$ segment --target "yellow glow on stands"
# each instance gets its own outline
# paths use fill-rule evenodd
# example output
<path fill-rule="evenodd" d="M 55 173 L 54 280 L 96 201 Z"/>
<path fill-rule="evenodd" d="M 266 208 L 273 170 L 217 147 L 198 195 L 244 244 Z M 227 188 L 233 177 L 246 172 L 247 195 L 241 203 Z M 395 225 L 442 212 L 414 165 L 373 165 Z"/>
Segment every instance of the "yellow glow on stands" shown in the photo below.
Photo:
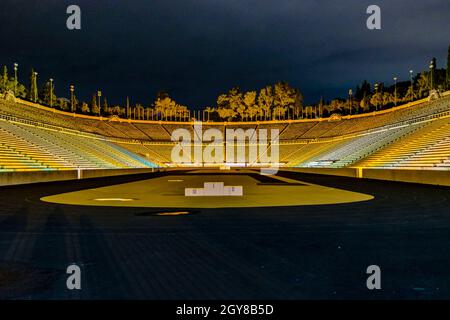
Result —
<path fill-rule="evenodd" d="M 372 154 L 355 164 L 356 167 L 395 168 L 418 169 L 450 169 L 450 118 L 444 118 L 425 124 L 422 128 Z"/>
<path fill-rule="evenodd" d="M 191 132 L 195 122 L 157 121 L 136 120 L 90 116 L 61 111 L 18 99 L 13 103 L 0 99 L 0 172 L 27 171 L 141 168 L 156 167 L 190 168 L 199 167 L 217 168 L 248 167 L 248 162 L 234 163 L 173 163 L 171 153 L 176 142 L 171 142 L 170 135 L 175 128 L 183 128 Z M 231 122 L 202 122 L 203 130 L 215 128 L 222 132 L 229 128 L 280 129 L 278 167 L 353 167 L 442 169 L 447 171 L 450 167 L 449 126 L 438 127 L 433 131 L 434 124 L 450 117 L 450 91 L 446 91 L 441 99 L 431 102 L 424 99 L 385 110 L 369 113 L 339 117 L 332 122 L 330 118 L 310 119 Z M 385 137 L 383 141 L 375 139 L 379 135 Z M 207 147 L 209 143 L 203 143 L 202 150 Z"/>
<path fill-rule="evenodd" d="M 0 119 L 0 171 L 21 171 L 91 169 L 145 168 L 150 167 L 151 163 L 144 159 L 108 142 L 103 139 L 87 137 L 73 132 L 63 132 L 53 129 L 45 128 L 26 123 L 17 122 Z"/>

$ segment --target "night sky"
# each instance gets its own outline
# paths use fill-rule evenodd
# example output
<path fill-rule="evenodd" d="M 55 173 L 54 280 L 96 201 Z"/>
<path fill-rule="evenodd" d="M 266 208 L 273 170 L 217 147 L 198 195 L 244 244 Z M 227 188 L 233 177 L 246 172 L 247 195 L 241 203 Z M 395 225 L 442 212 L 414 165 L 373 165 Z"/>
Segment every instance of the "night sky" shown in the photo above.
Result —
<path fill-rule="evenodd" d="M 21 81 L 27 83 L 30 68 L 34 67 L 39 73 L 38 79 L 41 83 L 51 77 L 55 78 L 56 92 L 59 96 L 68 96 L 68 85 L 74 82 L 79 100 L 90 101 L 90 95 L 100 88 L 111 104 L 124 104 L 128 94 L 132 101 L 148 105 L 154 100 L 157 91 L 166 90 L 178 102 L 196 109 L 215 104 L 216 96 L 237 85 L 243 90 L 252 90 L 283 80 L 300 89 L 309 103 L 314 102 L 322 96 L 328 99 L 338 96 L 346 96 L 346 92 L 363 80 L 392 82 L 393 75 L 407 81 L 409 68 L 418 71 L 428 69 L 428 62 L 433 56 L 437 58 L 439 68 L 444 67 L 450 42 L 450 0 L 429 0 L 425 1 L 397 0 L 370 1 L 362 0 L 341 1 L 331 0 L 152 0 L 141 1 L 131 0 L 0 0 L 0 64 L 7 64 L 11 72 L 13 62 L 19 63 Z M 66 28 L 66 7 L 71 4 L 80 5 L 82 13 L 82 30 L 72 32 Z M 366 9 L 371 3 L 381 6 L 382 30 L 366 29 Z"/>

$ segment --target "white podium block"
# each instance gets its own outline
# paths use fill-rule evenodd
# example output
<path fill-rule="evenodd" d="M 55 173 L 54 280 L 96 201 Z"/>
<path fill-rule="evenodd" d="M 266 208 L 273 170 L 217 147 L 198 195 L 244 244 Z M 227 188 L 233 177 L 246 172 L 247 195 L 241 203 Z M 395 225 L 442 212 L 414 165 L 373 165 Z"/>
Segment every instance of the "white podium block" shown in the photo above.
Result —
<path fill-rule="evenodd" d="M 243 196 L 243 186 L 224 186 L 224 182 L 204 182 L 204 188 L 185 188 L 185 196 Z"/>
<path fill-rule="evenodd" d="M 185 196 L 203 196 L 204 194 L 204 189 L 202 188 L 185 188 Z"/>
<path fill-rule="evenodd" d="M 226 196 L 243 196 L 243 187 L 241 186 L 225 186 L 223 195 Z"/>
<path fill-rule="evenodd" d="M 204 195 L 215 196 L 221 196 L 223 193 L 224 183 L 222 182 L 205 182 L 204 185 Z"/>

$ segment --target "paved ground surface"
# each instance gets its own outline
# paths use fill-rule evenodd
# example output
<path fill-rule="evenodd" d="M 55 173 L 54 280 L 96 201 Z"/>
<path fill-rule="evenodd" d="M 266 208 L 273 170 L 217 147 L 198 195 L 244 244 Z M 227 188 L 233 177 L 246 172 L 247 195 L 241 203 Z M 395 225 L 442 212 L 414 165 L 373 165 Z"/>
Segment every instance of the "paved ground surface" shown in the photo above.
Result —
<path fill-rule="evenodd" d="M 272 299 L 423 298 L 427 299 L 450 298 L 450 188 L 293 173 L 280 175 L 309 183 L 374 195 L 374 200 L 343 204 L 308 206 L 208 209 L 187 209 L 191 214 L 175 216 L 157 216 L 164 208 L 128 208 L 62 205 L 39 201 L 43 196 L 142 180 L 163 175 L 159 173 L 134 176 L 0 188 L 0 298 L 25 299 L 99 299 Z M 82 290 L 73 292 L 66 289 L 66 267 L 74 261 L 82 268 Z M 366 289 L 366 267 L 373 264 L 380 265 L 382 272 L 382 290 L 374 292 Z"/>

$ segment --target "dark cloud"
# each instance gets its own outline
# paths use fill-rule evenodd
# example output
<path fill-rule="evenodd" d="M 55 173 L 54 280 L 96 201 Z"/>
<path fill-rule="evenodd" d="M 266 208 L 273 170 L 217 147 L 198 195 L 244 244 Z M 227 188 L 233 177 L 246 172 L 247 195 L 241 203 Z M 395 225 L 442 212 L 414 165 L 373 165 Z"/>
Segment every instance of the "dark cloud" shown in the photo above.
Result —
<path fill-rule="evenodd" d="M 407 79 L 409 69 L 419 70 L 426 69 L 429 58 L 436 56 L 440 67 L 444 64 L 450 39 L 450 2 L 446 0 L 432 0 L 424 2 L 405 0 L 376 1 L 382 10 L 382 30 L 370 31 L 365 28 L 366 8 L 373 2 L 362 0 L 341 1 L 319 0 L 148 0 L 144 1 L 98 0 L 63 1 L 59 0 L 1 0 L 0 5 L 0 63 L 20 62 L 21 78 L 25 78 L 30 67 L 38 68 L 40 80 L 54 76 L 59 95 L 67 95 L 68 83 L 75 83 L 79 96 L 88 101 L 90 94 L 101 88 L 112 103 L 123 103 L 127 94 L 140 103 L 148 104 L 158 90 L 167 90 L 180 102 L 195 108 L 213 104 L 217 95 L 236 85 L 246 90 L 253 89 L 281 80 L 286 80 L 303 91 L 307 101 L 315 101 L 322 95 L 328 98 L 346 93 L 348 88 L 365 79 L 372 81 L 391 81 L 393 74 Z M 66 18 L 65 10 L 69 4 L 78 4 L 82 10 L 82 31 L 70 31 L 65 28 Z"/>

